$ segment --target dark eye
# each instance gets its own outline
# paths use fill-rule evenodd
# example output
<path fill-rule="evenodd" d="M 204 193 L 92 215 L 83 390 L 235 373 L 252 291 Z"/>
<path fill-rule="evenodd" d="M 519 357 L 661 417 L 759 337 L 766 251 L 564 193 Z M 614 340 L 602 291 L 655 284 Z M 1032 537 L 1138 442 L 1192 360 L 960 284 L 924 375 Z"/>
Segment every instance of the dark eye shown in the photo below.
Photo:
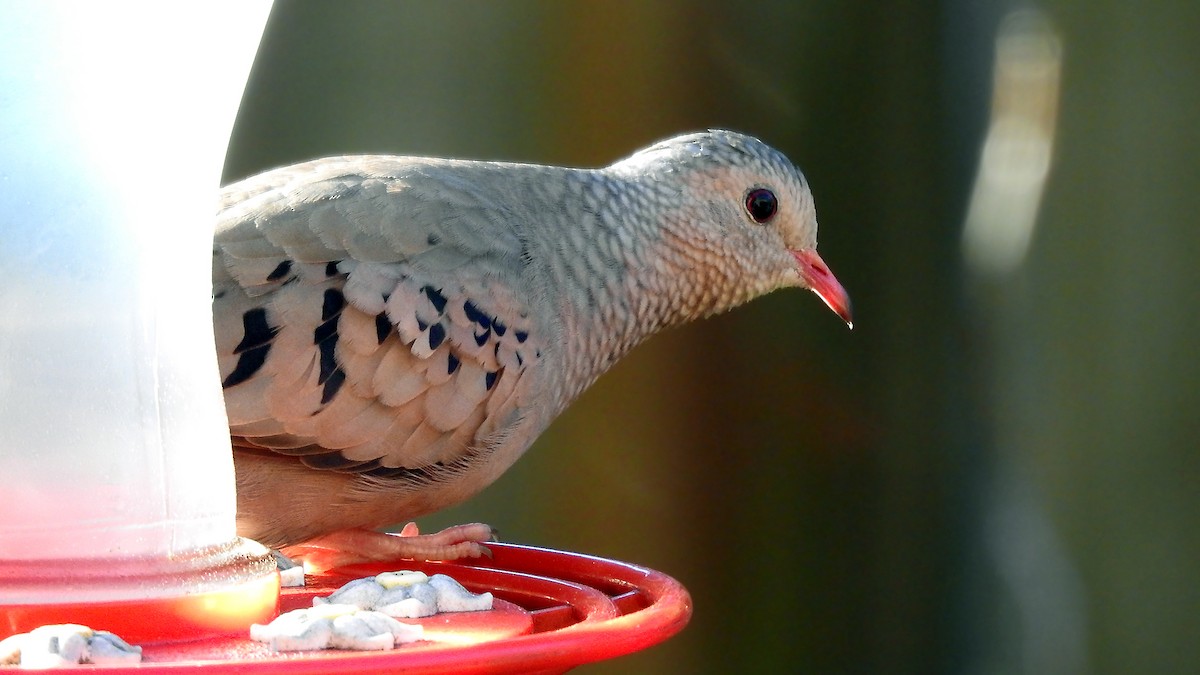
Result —
<path fill-rule="evenodd" d="M 771 190 L 763 188 L 756 188 L 748 192 L 745 199 L 745 208 L 753 220 L 758 223 L 765 223 L 775 215 L 778 206 L 776 196 Z"/>

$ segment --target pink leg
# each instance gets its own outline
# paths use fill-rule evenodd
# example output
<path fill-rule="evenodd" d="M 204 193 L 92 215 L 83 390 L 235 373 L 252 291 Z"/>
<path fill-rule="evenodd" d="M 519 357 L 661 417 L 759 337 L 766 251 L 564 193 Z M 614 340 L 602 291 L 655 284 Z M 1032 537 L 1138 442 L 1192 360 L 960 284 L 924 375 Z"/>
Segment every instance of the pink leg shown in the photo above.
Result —
<path fill-rule="evenodd" d="M 408 523 L 398 535 L 363 529 L 351 529 L 320 536 L 296 545 L 285 547 L 280 551 L 289 558 L 303 560 L 307 572 L 319 572 L 343 565 L 365 562 L 402 559 L 447 561 L 465 558 L 474 558 L 491 554 L 483 543 L 494 540 L 494 531 L 489 525 L 476 523 L 454 526 L 433 534 L 421 535 L 415 523 Z"/>

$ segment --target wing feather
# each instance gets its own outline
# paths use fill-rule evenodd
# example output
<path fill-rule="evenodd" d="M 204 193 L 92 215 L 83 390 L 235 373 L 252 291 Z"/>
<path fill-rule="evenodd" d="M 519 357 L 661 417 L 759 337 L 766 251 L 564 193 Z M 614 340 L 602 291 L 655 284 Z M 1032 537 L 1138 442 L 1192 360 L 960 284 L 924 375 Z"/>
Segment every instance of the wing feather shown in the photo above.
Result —
<path fill-rule="evenodd" d="M 274 171 L 231 186 L 223 192 L 214 247 L 214 320 L 222 378 L 234 382 L 225 388 L 232 433 L 250 446 L 301 457 L 311 466 L 343 471 L 450 466 L 502 437 L 529 412 L 536 403 L 536 378 L 526 373 L 536 359 L 545 330 L 532 319 L 527 303 L 532 294 L 523 272 L 521 238 L 501 200 L 459 173 L 444 170 L 445 161 L 369 157 L 322 160 Z M 253 335 L 266 335 L 263 363 L 241 355 Z"/>

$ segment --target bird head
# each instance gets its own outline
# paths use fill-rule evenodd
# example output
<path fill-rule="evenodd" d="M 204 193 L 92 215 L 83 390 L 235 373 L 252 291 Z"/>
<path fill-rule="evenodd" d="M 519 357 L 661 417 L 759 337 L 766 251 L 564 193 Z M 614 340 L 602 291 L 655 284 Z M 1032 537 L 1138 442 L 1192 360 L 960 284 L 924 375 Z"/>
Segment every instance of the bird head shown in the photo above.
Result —
<path fill-rule="evenodd" d="M 656 177 L 658 185 L 682 188 L 667 217 L 666 232 L 677 232 L 706 267 L 732 279 L 738 292 L 726 302 L 730 307 L 779 287 L 798 287 L 814 291 L 830 309 L 852 327 L 850 297 L 817 252 L 817 221 L 812 195 L 804 175 L 783 154 L 752 137 L 730 131 L 712 130 L 671 138 L 644 149 L 614 167 Z"/>

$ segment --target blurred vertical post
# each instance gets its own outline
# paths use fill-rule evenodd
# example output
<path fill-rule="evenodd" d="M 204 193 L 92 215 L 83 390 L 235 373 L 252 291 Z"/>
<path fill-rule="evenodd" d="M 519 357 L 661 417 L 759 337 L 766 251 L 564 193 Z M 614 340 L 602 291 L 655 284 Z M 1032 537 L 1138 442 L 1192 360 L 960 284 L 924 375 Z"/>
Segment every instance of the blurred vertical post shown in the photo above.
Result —
<path fill-rule="evenodd" d="M 1200 45 L 1195 38 L 1200 12 L 1198 3 L 1132 4 L 1115 0 L 1088 3 L 1045 2 L 1065 47 L 1052 171 L 1028 251 L 1007 274 L 978 285 L 994 356 L 990 389 L 999 470 L 989 537 L 1004 601 L 997 628 L 1020 638 L 1019 666 L 1042 666 L 1042 672 L 1191 672 L 1200 660 L 1195 618 L 1200 611 L 1196 561 L 1200 558 L 1200 455 L 1197 451 L 1200 363 L 1195 354 L 1200 315 L 1191 309 L 1200 280 L 1197 176 L 1200 172 Z"/>
<path fill-rule="evenodd" d="M 1006 293 L 1022 271 L 1032 243 L 1050 173 L 1057 129 L 1063 49 L 1057 32 L 1044 12 L 1026 7 L 1006 14 L 997 31 L 993 67 L 991 116 L 983 141 L 961 241 L 970 297 L 974 300 L 976 339 L 976 368 L 983 376 L 980 393 L 992 461 L 984 487 L 981 544 L 987 569 L 982 575 L 992 581 L 973 611 L 973 620 L 991 639 L 982 640 L 973 657 L 977 667 L 1016 667 L 1022 672 L 1086 673 L 1086 619 L 1077 574 L 1043 502 L 1020 459 L 1014 453 L 1021 432 L 1005 417 L 1004 386 L 1011 372 L 1027 367 L 1015 353 L 1028 343 L 1013 328 L 1023 323 L 1021 302 L 1014 303 Z"/>

